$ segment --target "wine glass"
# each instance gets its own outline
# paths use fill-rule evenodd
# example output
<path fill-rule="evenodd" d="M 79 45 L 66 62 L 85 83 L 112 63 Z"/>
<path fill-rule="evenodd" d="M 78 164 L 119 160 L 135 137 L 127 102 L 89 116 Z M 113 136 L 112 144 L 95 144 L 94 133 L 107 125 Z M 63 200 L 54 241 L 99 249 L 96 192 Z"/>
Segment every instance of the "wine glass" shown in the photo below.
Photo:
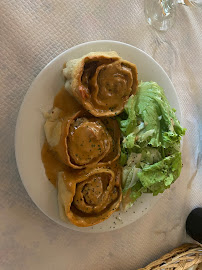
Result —
<path fill-rule="evenodd" d="M 144 11 L 147 22 L 157 30 L 163 31 L 167 31 L 174 24 L 175 20 L 176 10 L 176 6 L 177 4 L 181 4 L 189 6 L 202 7 L 202 0 L 144 0 Z"/>

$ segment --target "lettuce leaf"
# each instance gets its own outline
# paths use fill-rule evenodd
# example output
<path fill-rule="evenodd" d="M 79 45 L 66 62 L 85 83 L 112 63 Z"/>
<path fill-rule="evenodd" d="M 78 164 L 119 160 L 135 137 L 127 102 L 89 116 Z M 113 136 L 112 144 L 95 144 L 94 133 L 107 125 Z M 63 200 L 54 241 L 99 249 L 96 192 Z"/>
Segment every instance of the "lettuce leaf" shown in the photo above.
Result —
<path fill-rule="evenodd" d="M 123 193 L 125 193 L 130 189 L 132 188 L 133 194 L 133 198 L 134 196 L 134 192 L 138 192 L 140 195 L 139 191 L 141 191 L 138 189 L 144 188 L 145 191 L 145 189 L 141 182 L 139 180 L 139 175 L 144 167 L 149 165 L 152 164 L 156 164 L 156 162 L 162 159 L 161 154 L 158 149 L 150 147 L 145 147 L 147 148 L 142 149 L 141 153 L 138 153 L 132 152 L 129 157 L 127 161 L 127 166 L 124 166 L 123 171 L 122 189 Z"/>
<path fill-rule="evenodd" d="M 165 189 L 169 188 L 172 183 L 179 177 L 181 170 L 182 166 L 181 157 L 181 152 L 176 153 L 163 159 L 162 160 L 151 165 L 146 165 L 141 169 L 134 166 L 128 167 L 126 166 L 124 169 L 123 179 L 126 181 L 122 183 L 124 187 L 123 190 L 123 200 L 125 199 L 126 195 L 130 197 L 126 199 L 129 201 L 129 207 L 144 193 L 151 193 L 155 196 L 165 191 Z M 127 204 L 124 208 L 128 208 Z M 127 192 L 130 190 L 128 194 Z"/>
<path fill-rule="evenodd" d="M 154 195 L 156 195 L 161 192 L 170 187 L 170 186 L 179 176 L 181 171 L 182 165 L 181 158 L 181 154 L 182 153 L 178 152 L 170 156 L 166 157 L 162 160 L 152 165 L 146 165 L 137 175 L 141 183 L 144 188 L 148 188 L 153 194 Z"/>
<path fill-rule="evenodd" d="M 125 107 L 125 112 L 119 116 L 120 128 L 124 136 L 123 143 L 123 147 L 130 149 L 136 147 L 136 149 L 149 145 L 156 147 L 161 146 L 165 148 L 171 146 L 175 143 L 180 141 L 181 136 L 185 134 L 185 130 L 181 127 L 179 122 L 176 117 L 175 110 L 171 108 L 162 88 L 158 84 L 154 82 L 141 82 L 139 85 L 137 94 L 134 96 L 132 95 L 129 99 Z"/>

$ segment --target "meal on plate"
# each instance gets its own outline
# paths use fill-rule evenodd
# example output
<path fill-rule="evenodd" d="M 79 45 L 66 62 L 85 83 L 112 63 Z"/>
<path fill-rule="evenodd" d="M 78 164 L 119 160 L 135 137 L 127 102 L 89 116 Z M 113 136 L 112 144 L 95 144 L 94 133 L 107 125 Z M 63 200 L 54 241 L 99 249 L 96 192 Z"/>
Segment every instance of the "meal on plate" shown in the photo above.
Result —
<path fill-rule="evenodd" d="M 92 52 L 78 59 L 71 60 L 66 63 L 63 72 L 65 80 L 65 85 L 55 97 L 52 110 L 44 115 L 46 120 L 44 127 L 46 137 L 42 150 L 42 159 L 47 177 L 58 190 L 58 204 L 60 216 L 63 221 L 72 223 L 77 226 L 83 227 L 92 226 L 103 221 L 111 216 L 117 210 L 125 211 L 134 204 L 137 199 L 144 193 L 151 193 L 155 196 L 168 188 L 179 177 L 182 165 L 180 149 L 180 141 L 185 132 L 176 117 L 175 110 L 171 108 L 162 88 L 155 82 L 137 82 L 137 68 L 134 64 L 122 59 L 116 52 Z"/>

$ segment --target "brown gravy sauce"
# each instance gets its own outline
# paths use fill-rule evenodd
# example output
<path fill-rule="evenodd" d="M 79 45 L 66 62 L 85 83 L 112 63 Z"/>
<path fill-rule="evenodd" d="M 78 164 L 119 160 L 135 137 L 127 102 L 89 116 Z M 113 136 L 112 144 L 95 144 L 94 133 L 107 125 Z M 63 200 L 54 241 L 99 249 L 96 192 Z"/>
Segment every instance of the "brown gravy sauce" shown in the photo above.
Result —
<path fill-rule="evenodd" d="M 67 114 L 71 114 L 70 115 L 74 114 L 81 109 L 82 109 L 82 107 L 76 100 L 76 99 L 67 92 L 63 86 L 62 88 L 54 98 L 53 107 L 56 107 L 64 111 L 66 115 Z"/>
<path fill-rule="evenodd" d="M 41 156 L 42 160 L 45 170 L 46 175 L 50 182 L 56 187 L 57 183 L 57 176 L 58 172 L 63 171 L 70 171 L 71 169 L 67 166 L 58 160 L 54 153 L 50 148 L 47 142 L 45 140 L 43 147 L 42 146 Z M 66 91 L 64 87 L 63 87 L 54 98 L 53 107 L 53 108 L 56 107 L 64 111 L 65 115 L 72 115 L 74 114 L 81 109 L 82 109 L 81 105 Z"/>
<path fill-rule="evenodd" d="M 59 161 L 57 159 L 54 155 L 54 154 L 49 147 L 48 143 L 46 142 L 45 142 L 42 148 L 41 155 L 43 164 L 45 169 L 46 175 L 50 182 L 56 187 L 57 183 L 57 176 L 58 172 L 63 171 L 68 169 L 69 168 Z"/>

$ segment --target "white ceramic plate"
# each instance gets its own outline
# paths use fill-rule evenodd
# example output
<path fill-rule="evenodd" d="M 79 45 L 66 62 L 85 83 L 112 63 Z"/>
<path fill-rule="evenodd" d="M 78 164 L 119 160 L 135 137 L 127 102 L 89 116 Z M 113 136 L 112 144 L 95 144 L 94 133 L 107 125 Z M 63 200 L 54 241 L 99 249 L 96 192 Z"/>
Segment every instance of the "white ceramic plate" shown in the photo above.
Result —
<path fill-rule="evenodd" d="M 108 51 L 112 50 L 117 52 L 121 57 L 137 65 L 138 75 L 138 80 L 148 81 L 152 80 L 157 82 L 160 86 L 164 88 L 167 97 L 172 107 L 177 108 L 177 116 L 180 121 L 180 110 L 176 93 L 172 83 L 165 72 L 156 61 L 144 52 L 130 45 L 124 43 L 113 41 L 95 41 L 82 44 L 69 49 L 52 60 L 39 74 L 33 82 L 26 94 L 19 113 L 16 126 L 15 147 L 17 164 L 22 181 L 29 195 L 38 208 L 51 219 L 61 225 L 71 229 L 86 232 L 100 232 L 113 230 L 128 225 L 144 215 L 155 203 L 161 196 L 154 197 L 150 194 L 145 194 L 137 200 L 134 206 L 125 213 L 119 212 L 114 213 L 109 219 L 97 225 L 86 228 L 80 228 L 71 224 L 67 224 L 60 220 L 58 211 L 57 200 L 57 194 L 56 190 L 46 177 L 43 165 L 41 159 L 41 150 L 44 140 L 44 132 L 43 130 L 44 120 L 42 112 L 47 111 L 52 107 L 54 97 L 61 88 L 64 83 L 62 72 L 63 65 L 66 61 L 83 56 L 83 55 L 93 51 Z"/>

